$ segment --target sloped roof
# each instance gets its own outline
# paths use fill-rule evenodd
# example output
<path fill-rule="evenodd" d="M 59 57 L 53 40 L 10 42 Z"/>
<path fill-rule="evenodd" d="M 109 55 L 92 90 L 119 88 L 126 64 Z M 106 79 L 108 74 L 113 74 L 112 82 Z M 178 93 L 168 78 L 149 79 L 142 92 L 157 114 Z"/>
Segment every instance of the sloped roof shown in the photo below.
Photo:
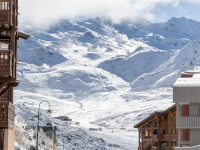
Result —
<path fill-rule="evenodd" d="M 54 131 L 57 130 L 57 127 L 55 126 L 39 126 L 39 129 L 41 129 L 41 128 L 45 131 L 52 131 L 50 130 Z M 32 127 L 35 128 L 37 128 L 37 126 Z"/>
<path fill-rule="evenodd" d="M 30 35 L 26 33 L 19 30 L 16 32 L 18 33 L 18 37 L 22 39 L 27 40 L 30 36 Z"/>
<path fill-rule="evenodd" d="M 200 74 L 194 74 L 192 78 L 178 78 L 174 84 L 173 87 L 188 87 L 192 86 L 193 88 L 193 86 L 198 87 L 200 87 Z"/>
<path fill-rule="evenodd" d="M 176 107 L 176 104 L 174 104 L 174 105 L 163 111 L 156 112 L 156 111 L 153 113 L 149 115 L 151 116 L 149 116 L 135 125 L 134 128 L 137 128 L 151 119 L 157 115 L 163 115 L 168 114 L 169 111 L 174 109 L 175 111 Z"/>

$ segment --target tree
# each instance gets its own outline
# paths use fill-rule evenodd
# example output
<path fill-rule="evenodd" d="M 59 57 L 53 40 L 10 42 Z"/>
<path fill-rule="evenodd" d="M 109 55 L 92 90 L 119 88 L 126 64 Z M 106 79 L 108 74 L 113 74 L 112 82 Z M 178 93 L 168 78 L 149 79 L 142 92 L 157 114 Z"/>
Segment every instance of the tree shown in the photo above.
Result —
<path fill-rule="evenodd" d="M 53 140 L 49 139 L 49 137 L 47 137 L 45 132 L 44 132 L 42 128 L 40 128 L 38 136 L 38 143 L 40 148 L 44 148 L 44 146 L 46 150 L 52 150 L 53 148 Z"/>

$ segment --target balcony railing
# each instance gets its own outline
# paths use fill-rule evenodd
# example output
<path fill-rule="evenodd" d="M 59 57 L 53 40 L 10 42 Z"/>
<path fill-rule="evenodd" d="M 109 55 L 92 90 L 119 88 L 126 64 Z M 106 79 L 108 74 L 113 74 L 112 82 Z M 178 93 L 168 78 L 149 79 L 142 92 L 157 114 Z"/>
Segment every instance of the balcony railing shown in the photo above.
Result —
<path fill-rule="evenodd" d="M 154 147 L 150 150 L 174 150 L 174 148 L 172 146 L 171 149 L 168 147 Z"/>
<path fill-rule="evenodd" d="M 12 51 L 8 51 L 0 50 L 0 76 L 2 77 L 11 76 L 12 78 L 12 59 L 13 55 Z"/>
<path fill-rule="evenodd" d="M 170 140 L 170 135 L 168 134 L 162 134 L 160 135 L 152 135 L 152 138 L 149 140 Z M 178 139 L 178 135 L 176 134 L 171 134 L 171 140 L 173 140 L 177 141 Z M 147 141 L 146 139 L 145 141 Z"/>
<path fill-rule="evenodd" d="M 13 0 L 0 0 L 0 24 L 11 24 L 12 26 L 12 5 L 10 4 L 13 4 Z"/>
<path fill-rule="evenodd" d="M 176 120 L 176 128 L 179 129 L 199 129 L 200 127 L 200 117 L 177 117 Z"/>
<path fill-rule="evenodd" d="M 0 128 L 3 128 L 14 127 L 14 109 L 15 109 L 12 103 L 10 102 L 0 102 Z"/>
<path fill-rule="evenodd" d="M 198 146 L 186 147 L 175 147 L 174 150 L 200 150 L 200 145 L 196 145 Z"/>
<path fill-rule="evenodd" d="M 168 134 L 164 134 L 162 137 L 163 140 L 170 140 L 170 135 Z M 174 134 L 171 135 L 171 140 L 177 141 L 178 139 L 178 135 Z"/>

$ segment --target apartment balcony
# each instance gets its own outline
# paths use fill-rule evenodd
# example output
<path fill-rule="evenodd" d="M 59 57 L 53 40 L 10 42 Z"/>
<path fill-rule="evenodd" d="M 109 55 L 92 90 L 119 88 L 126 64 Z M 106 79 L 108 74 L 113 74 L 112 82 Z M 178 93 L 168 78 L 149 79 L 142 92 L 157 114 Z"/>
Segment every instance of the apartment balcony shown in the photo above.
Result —
<path fill-rule="evenodd" d="M 0 102 L 0 128 L 10 128 L 14 127 L 14 111 L 15 109 L 12 103 L 10 102 L 4 101 L 6 102 Z"/>
<path fill-rule="evenodd" d="M 186 147 L 175 147 L 174 150 L 200 150 L 200 145 L 196 145 L 198 146 Z"/>
<path fill-rule="evenodd" d="M 12 72 L 13 74 L 12 67 L 12 63 L 13 55 L 12 51 L 6 50 L 8 51 L 0 50 L 0 77 L 12 77 Z"/>
<path fill-rule="evenodd" d="M 200 127 L 200 117 L 177 117 L 176 120 L 176 128 L 179 129 L 199 129 Z"/>

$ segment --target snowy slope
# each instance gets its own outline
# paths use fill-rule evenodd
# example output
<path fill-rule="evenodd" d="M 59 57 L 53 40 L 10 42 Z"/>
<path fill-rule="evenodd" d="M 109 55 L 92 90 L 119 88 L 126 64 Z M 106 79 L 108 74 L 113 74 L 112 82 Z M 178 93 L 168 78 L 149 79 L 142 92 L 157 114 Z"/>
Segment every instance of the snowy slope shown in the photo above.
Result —
<path fill-rule="evenodd" d="M 101 145 L 101 141 L 97 146 L 107 149 L 109 144 L 113 145 L 117 149 L 126 149 L 128 150 L 137 148 L 137 131 L 132 127 L 139 121 L 140 121 L 156 110 L 162 110 L 172 105 L 172 91 L 171 86 L 180 75 L 180 72 L 199 66 L 200 60 L 198 56 L 200 52 L 199 48 L 200 44 L 199 36 L 200 22 L 184 18 L 172 18 L 168 22 L 155 24 L 140 18 L 136 22 L 126 18 L 119 23 L 114 23 L 108 18 L 103 17 L 80 21 L 72 21 L 67 19 L 63 19 L 54 26 L 46 30 L 36 30 L 30 26 L 21 24 L 20 28 L 32 35 L 28 41 L 19 40 L 18 61 L 19 63 L 17 72 L 20 84 L 15 90 L 15 106 L 19 109 L 27 110 L 22 107 L 30 107 L 34 115 L 40 101 L 45 100 L 49 101 L 53 110 L 52 116 L 66 115 L 81 123 L 79 130 L 87 135 L 79 134 L 82 140 L 87 137 L 89 139 L 94 136 L 98 139 L 103 138 L 106 144 Z M 99 127 L 103 128 L 103 132 L 88 132 L 91 127 Z M 119 127 L 125 127 L 128 131 L 120 131 Z M 64 126 L 60 122 L 59 127 L 63 130 Z M 19 114 L 23 117 L 30 119 L 27 115 Z M 56 126 L 56 120 L 52 123 Z M 43 107 L 44 111 L 47 108 Z"/>
<path fill-rule="evenodd" d="M 172 85 L 180 75 L 180 72 L 182 72 L 186 70 L 193 70 L 195 66 L 199 66 L 200 64 L 200 60 L 199 56 L 200 50 L 200 39 L 198 39 L 187 45 L 187 46 L 180 50 L 176 50 L 172 57 L 167 61 L 152 72 L 148 74 L 144 74 L 135 80 L 132 84 L 133 87 L 144 86 L 152 86 L 157 88 L 161 86 L 168 86 L 166 87 L 172 86 Z M 147 80 L 154 79 L 149 82 Z M 141 81 L 141 77 L 143 80 L 144 81 Z M 147 81 L 145 83 L 144 80 L 145 80 Z M 154 78 L 156 75 L 156 79 Z M 154 83 L 154 85 L 151 84 Z"/>

